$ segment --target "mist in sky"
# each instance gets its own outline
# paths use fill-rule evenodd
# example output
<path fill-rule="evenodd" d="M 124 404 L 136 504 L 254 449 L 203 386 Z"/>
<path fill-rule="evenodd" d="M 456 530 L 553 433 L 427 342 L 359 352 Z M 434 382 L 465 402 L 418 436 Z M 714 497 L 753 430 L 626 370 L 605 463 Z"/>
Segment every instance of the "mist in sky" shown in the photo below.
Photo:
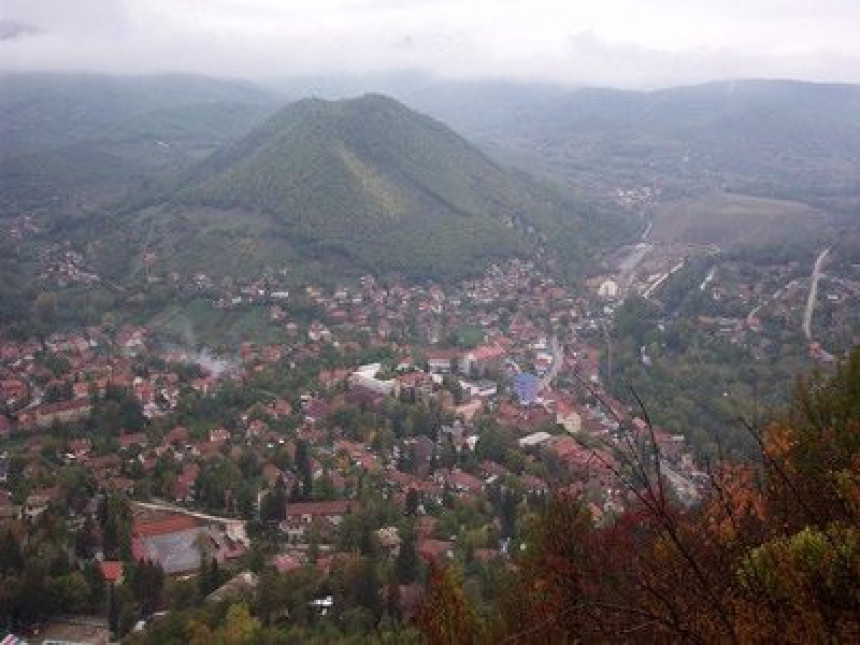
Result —
<path fill-rule="evenodd" d="M 772 77 L 860 83 L 860 0 L 849 0 L 471 0 L 0 0 L 0 71 L 192 72 L 257 79 L 302 75 L 420 71 L 451 79 L 492 78 L 645 88 L 729 78 Z"/>

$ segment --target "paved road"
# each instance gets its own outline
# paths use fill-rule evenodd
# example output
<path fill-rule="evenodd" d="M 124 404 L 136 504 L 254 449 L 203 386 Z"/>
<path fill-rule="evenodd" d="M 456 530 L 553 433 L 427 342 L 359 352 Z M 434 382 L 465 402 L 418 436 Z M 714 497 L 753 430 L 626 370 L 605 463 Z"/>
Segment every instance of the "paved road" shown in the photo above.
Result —
<path fill-rule="evenodd" d="M 717 270 L 717 265 L 712 266 L 707 275 L 699 287 L 700 291 L 704 291 L 707 287 L 709 283 L 713 280 L 716 274 Z"/>
<path fill-rule="evenodd" d="M 185 515 L 212 522 L 223 524 L 226 530 L 227 536 L 234 541 L 242 543 L 246 547 L 250 546 L 250 540 L 247 535 L 245 528 L 245 522 L 239 519 L 216 516 L 193 511 L 168 503 L 159 503 L 133 502 L 134 505 L 151 510 L 159 510 L 168 511 Z"/>
<path fill-rule="evenodd" d="M 649 220 L 645 229 L 642 234 L 641 239 L 642 242 L 648 242 L 652 228 L 653 223 Z"/>
<path fill-rule="evenodd" d="M 668 271 L 664 273 L 641 295 L 647 299 L 672 275 L 683 268 L 687 260 L 681 260 Z"/>
<path fill-rule="evenodd" d="M 30 403 L 17 411 L 18 413 L 30 410 L 41 405 L 44 399 L 44 392 L 29 376 L 25 375 L 24 378 L 27 382 L 30 389 Z"/>
<path fill-rule="evenodd" d="M 825 259 L 831 249 L 826 247 L 819 255 L 815 261 L 811 278 L 811 284 L 806 306 L 804 313 L 802 326 L 803 332 L 808 341 L 812 341 L 811 325 L 817 296 L 818 283 L 821 276 L 821 268 Z"/>
<path fill-rule="evenodd" d="M 642 261 L 653 249 L 653 245 L 646 242 L 641 242 L 631 247 L 627 254 L 621 258 L 618 264 L 617 270 L 620 292 L 620 300 L 623 300 L 629 292 L 632 286 L 636 276 L 636 270 L 638 266 Z"/>
<path fill-rule="evenodd" d="M 633 245 L 627 256 L 620 261 L 617 269 L 620 290 L 619 299 L 622 303 L 626 298 L 635 280 L 637 268 L 644 258 L 649 255 L 655 246 L 649 240 L 653 225 L 653 220 L 647 220 L 646 226 L 640 237 L 639 242 Z M 646 218 L 644 210 L 640 212 L 640 216 L 644 219 Z"/>
<path fill-rule="evenodd" d="M 541 379 L 540 389 L 541 391 L 550 386 L 552 382 L 557 376 L 563 364 L 564 353 L 556 335 L 554 333 L 549 340 L 549 348 L 553 356 L 553 362 L 549 372 Z"/>
<path fill-rule="evenodd" d="M 778 299 L 781 295 L 781 293 L 791 287 L 797 280 L 795 279 L 777 289 L 771 296 L 767 296 L 750 311 L 747 315 L 747 319 L 749 319 L 757 314 L 760 309 L 767 304 Z"/>
<path fill-rule="evenodd" d="M 665 459 L 661 458 L 661 472 L 669 481 L 683 504 L 688 507 L 692 506 L 700 500 L 701 496 L 694 481 L 680 473 L 672 464 L 668 463 Z"/>

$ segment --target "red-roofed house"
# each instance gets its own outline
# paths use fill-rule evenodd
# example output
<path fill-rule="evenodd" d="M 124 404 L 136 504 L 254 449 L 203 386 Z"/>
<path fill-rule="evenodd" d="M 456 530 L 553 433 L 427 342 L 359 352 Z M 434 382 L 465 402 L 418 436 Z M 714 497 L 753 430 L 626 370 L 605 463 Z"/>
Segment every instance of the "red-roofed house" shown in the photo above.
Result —
<path fill-rule="evenodd" d="M 230 433 L 226 428 L 222 427 L 218 427 L 218 428 L 211 430 L 209 434 L 209 441 L 217 446 L 222 445 L 227 442 L 230 438 Z"/>
<path fill-rule="evenodd" d="M 319 399 L 311 399 L 305 403 L 303 412 L 304 412 L 305 419 L 308 423 L 315 424 L 324 420 L 330 412 L 330 408 L 325 402 Z"/>
<path fill-rule="evenodd" d="M 322 386 L 328 389 L 332 388 L 339 384 L 345 383 L 350 373 L 347 369 L 338 369 L 336 370 L 324 370 L 320 372 L 318 379 Z"/>
<path fill-rule="evenodd" d="M 271 488 L 273 487 L 282 476 L 283 478 L 283 473 L 275 464 L 268 462 L 263 465 L 262 472 L 263 477 Z"/>
<path fill-rule="evenodd" d="M 572 404 L 562 400 L 558 400 L 556 407 L 556 423 L 563 426 L 568 433 L 575 434 L 579 433 L 581 429 L 581 418 Z"/>
<path fill-rule="evenodd" d="M 146 434 L 142 432 L 135 433 L 123 434 L 119 436 L 117 440 L 120 447 L 123 448 L 128 448 L 134 445 L 144 447 L 148 444 L 148 440 Z"/>
<path fill-rule="evenodd" d="M 541 479 L 529 474 L 524 474 L 519 478 L 526 491 L 530 493 L 543 494 L 549 491 L 549 486 Z"/>
<path fill-rule="evenodd" d="M 429 371 L 436 373 L 450 372 L 451 370 L 453 361 L 457 359 L 458 353 L 454 350 L 432 350 L 427 352 L 427 363 Z"/>
<path fill-rule="evenodd" d="M 351 500 L 335 500 L 331 501 L 309 502 L 288 503 L 286 509 L 286 518 L 281 524 L 281 529 L 293 540 L 297 541 L 302 539 L 307 528 L 313 523 L 318 523 L 323 527 L 336 527 L 341 521 L 343 516 L 358 509 L 358 503 Z"/>
<path fill-rule="evenodd" d="M 100 562 L 101 575 L 107 583 L 113 585 L 122 583 L 123 577 L 123 563 L 119 561 L 107 560 Z"/>
<path fill-rule="evenodd" d="M 299 560 L 287 554 L 282 554 L 274 557 L 273 562 L 274 567 L 276 568 L 278 572 L 284 574 L 299 569 L 302 565 Z"/>
<path fill-rule="evenodd" d="M 187 428 L 181 426 L 177 426 L 169 433 L 165 437 L 162 445 L 167 446 L 174 444 L 179 444 L 184 445 L 188 443 L 189 439 L 189 434 Z"/>
<path fill-rule="evenodd" d="M 410 621 L 418 614 L 425 595 L 425 590 L 423 586 L 417 583 L 409 585 L 399 585 L 397 589 L 397 606 L 404 621 Z"/>
<path fill-rule="evenodd" d="M 447 475 L 443 475 L 443 481 L 452 486 L 459 491 L 475 494 L 479 494 L 483 490 L 484 484 L 481 480 L 461 470 L 455 468 L 449 471 Z"/>
<path fill-rule="evenodd" d="M 132 531 L 133 535 L 143 538 L 164 535 L 196 528 L 199 524 L 195 518 L 184 515 L 171 515 L 155 519 L 136 519 L 133 524 Z"/>
<path fill-rule="evenodd" d="M 451 542 L 432 539 L 423 539 L 418 542 L 417 549 L 419 555 L 429 562 L 438 561 L 444 559 L 450 559 L 453 555 L 453 545 Z"/>
<path fill-rule="evenodd" d="M 76 421 L 89 416 L 93 407 L 88 399 L 77 399 L 70 401 L 64 401 L 42 405 L 36 408 L 32 411 L 33 417 L 33 422 L 40 428 L 46 428 L 55 423 L 66 423 Z M 23 412 L 19 417 L 19 421 L 23 426 L 25 424 Z"/>
<path fill-rule="evenodd" d="M 500 551 L 496 549 L 482 548 L 476 548 L 473 553 L 475 559 L 481 562 L 486 563 L 499 558 L 501 555 Z"/>
<path fill-rule="evenodd" d="M 464 374 L 472 374 L 483 375 L 492 370 L 496 370 L 501 369 L 505 355 L 505 350 L 501 347 L 494 345 L 485 345 L 476 348 L 468 352 L 460 358 L 459 365 L 460 371 Z"/>

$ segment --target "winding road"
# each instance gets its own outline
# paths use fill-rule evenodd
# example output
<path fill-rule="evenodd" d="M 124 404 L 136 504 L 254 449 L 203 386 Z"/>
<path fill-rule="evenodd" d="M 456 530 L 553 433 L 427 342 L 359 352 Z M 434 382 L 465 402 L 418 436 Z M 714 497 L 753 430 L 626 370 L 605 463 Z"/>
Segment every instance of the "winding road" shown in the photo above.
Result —
<path fill-rule="evenodd" d="M 654 248 L 652 244 L 643 241 L 630 247 L 626 255 L 619 261 L 617 271 L 620 290 L 620 300 L 623 300 L 629 292 L 635 279 L 636 273 L 636 269 L 642 261 Z"/>
<path fill-rule="evenodd" d="M 821 269 L 824 261 L 830 250 L 829 246 L 819 254 L 814 264 L 811 280 L 810 289 L 804 313 L 802 326 L 803 332 L 808 341 L 812 341 L 811 325 L 817 297 L 818 283 L 821 276 Z"/>
<path fill-rule="evenodd" d="M 30 402 L 25 406 L 16 411 L 18 413 L 27 411 L 42 405 L 44 398 L 44 390 L 35 383 L 30 376 L 24 375 L 23 377 L 26 381 L 28 385 L 30 393 Z"/>

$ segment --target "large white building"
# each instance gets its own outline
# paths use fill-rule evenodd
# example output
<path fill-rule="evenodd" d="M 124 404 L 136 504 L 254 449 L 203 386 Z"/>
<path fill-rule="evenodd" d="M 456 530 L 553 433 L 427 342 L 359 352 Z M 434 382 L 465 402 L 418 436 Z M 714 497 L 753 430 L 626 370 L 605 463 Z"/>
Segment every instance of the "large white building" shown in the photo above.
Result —
<path fill-rule="evenodd" d="M 619 289 L 618 283 L 611 279 L 605 279 L 600 285 L 598 289 L 598 296 L 608 300 L 613 300 L 618 297 Z"/>
<path fill-rule="evenodd" d="M 349 382 L 351 386 L 360 387 L 379 394 L 397 396 L 399 395 L 399 382 L 394 378 L 386 380 L 380 380 L 376 376 L 381 369 L 381 365 L 377 363 L 360 366 L 349 378 Z"/>

